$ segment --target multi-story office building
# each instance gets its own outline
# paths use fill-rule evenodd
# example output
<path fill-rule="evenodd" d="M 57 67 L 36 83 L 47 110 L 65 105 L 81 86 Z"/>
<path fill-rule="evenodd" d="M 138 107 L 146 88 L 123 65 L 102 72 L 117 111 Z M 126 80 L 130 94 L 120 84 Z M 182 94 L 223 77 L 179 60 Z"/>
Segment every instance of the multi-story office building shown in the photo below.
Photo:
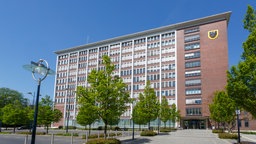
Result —
<path fill-rule="evenodd" d="M 78 112 L 75 92 L 77 86 L 88 86 L 87 77 L 92 69 L 103 69 L 102 58 L 103 55 L 109 55 L 115 67 L 114 75 L 119 75 L 127 85 L 127 88 L 132 98 L 137 98 L 139 93 L 143 92 L 146 81 L 150 80 L 152 89 L 153 87 L 158 98 L 167 97 L 169 105 L 176 104 L 181 113 L 181 117 L 180 126 L 184 128 L 205 128 L 210 127 L 208 104 L 212 102 L 213 93 L 217 90 L 223 90 L 226 84 L 226 72 L 228 68 L 227 28 L 230 15 L 230 12 L 219 14 L 166 26 L 140 32 L 109 39 L 67 49 L 56 51 L 57 57 L 56 69 L 57 73 L 55 84 L 55 107 L 59 109 L 63 112 L 63 118 L 60 122 L 55 124 L 55 126 L 64 125 L 69 121 L 69 125 L 75 125 L 76 116 Z M 123 121 L 131 118 L 131 109 L 128 109 L 122 116 Z"/>

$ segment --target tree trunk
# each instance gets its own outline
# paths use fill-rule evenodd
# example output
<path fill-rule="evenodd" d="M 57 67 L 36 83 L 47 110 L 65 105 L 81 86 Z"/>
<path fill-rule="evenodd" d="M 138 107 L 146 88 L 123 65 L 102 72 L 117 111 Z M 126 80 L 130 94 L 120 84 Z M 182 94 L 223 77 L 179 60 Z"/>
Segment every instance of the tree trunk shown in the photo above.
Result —
<path fill-rule="evenodd" d="M 91 123 L 89 126 L 89 135 L 90 137 L 91 127 Z"/>
<path fill-rule="evenodd" d="M 148 130 L 150 130 L 150 120 L 148 123 Z"/>
<path fill-rule="evenodd" d="M 49 127 L 50 126 L 46 125 L 46 134 L 48 134 Z"/>
<path fill-rule="evenodd" d="M 107 132 L 107 122 L 105 122 L 104 131 L 104 137 L 106 140 Z"/>
<path fill-rule="evenodd" d="M 164 122 L 164 128 L 166 128 L 166 122 Z"/>
<path fill-rule="evenodd" d="M 14 134 L 15 132 L 16 127 L 14 125 L 13 132 Z"/>

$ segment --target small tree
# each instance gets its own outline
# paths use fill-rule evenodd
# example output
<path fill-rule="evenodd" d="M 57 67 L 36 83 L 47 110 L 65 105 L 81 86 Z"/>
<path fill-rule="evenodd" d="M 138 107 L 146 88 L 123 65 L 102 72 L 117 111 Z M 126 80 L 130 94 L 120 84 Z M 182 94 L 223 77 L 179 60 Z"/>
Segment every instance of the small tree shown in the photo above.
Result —
<path fill-rule="evenodd" d="M 154 89 L 150 87 L 150 81 L 147 81 L 147 83 L 145 87 L 144 92 L 139 94 L 139 102 L 136 104 L 139 105 L 139 114 L 141 114 L 148 123 L 148 129 L 150 129 L 150 121 L 155 120 L 158 116 L 160 107 L 159 102 L 155 94 Z"/>
<path fill-rule="evenodd" d="M 89 125 L 89 134 L 90 136 L 91 128 L 91 124 L 95 122 L 98 118 L 98 116 L 96 112 L 96 110 L 94 106 L 87 104 L 83 104 L 85 105 L 80 106 L 79 111 L 77 116 L 77 120 L 78 124 L 83 125 L 81 126 L 85 126 Z"/>
<path fill-rule="evenodd" d="M 231 99 L 225 91 L 216 91 L 214 95 L 213 101 L 209 106 L 210 114 L 210 118 L 219 123 L 222 123 L 225 129 L 226 125 L 228 126 L 228 129 L 230 132 L 233 126 L 233 123 L 235 119 L 235 110 L 236 110 L 234 101 Z"/>
<path fill-rule="evenodd" d="M 60 121 L 60 120 L 62 116 L 62 115 L 61 111 L 57 109 L 53 109 L 53 103 L 50 98 L 51 97 L 46 95 L 45 98 L 42 98 L 39 104 L 38 119 L 38 124 L 40 124 L 46 126 L 46 132 L 48 135 L 48 130 L 49 126 L 52 122 L 56 122 Z"/>
<path fill-rule="evenodd" d="M 144 113 L 142 112 L 142 108 L 140 104 L 141 103 L 136 103 L 138 104 L 134 106 L 132 114 L 132 118 L 133 122 L 139 125 L 139 129 L 141 129 L 140 126 L 143 125 L 147 124 L 148 121 L 144 118 Z"/>
<path fill-rule="evenodd" d="M 180 120 L 181 114 L 180 116 L 180 112 L 181 111 L 177 110 L 176 104 L 172 104 L 171 107 L 170 121 L 174 124 L 176 122 Z"/>
<path fill-rule="evenodd" d="M 171 109 L 169 105 L 168 106 L 168 102 L 166 98 L 164 97 L 163 96 L 162 101 L 160 107 L 160 118 L 162 122 L 163 120 L 164 124 L 164 128 L 166 128 L 166 122 L 170 119 L 171 113 Z"/>

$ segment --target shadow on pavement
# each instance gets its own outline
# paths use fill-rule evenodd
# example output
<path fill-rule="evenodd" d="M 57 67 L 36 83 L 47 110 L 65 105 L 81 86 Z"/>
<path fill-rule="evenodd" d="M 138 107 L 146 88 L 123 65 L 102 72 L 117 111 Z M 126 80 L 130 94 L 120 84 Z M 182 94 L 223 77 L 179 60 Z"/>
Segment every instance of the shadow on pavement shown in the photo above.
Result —
<path fill-rule="evenodd" d="M 243 141 L 241 141 L 240 144 L 256 144 L 256 142 Z M 238 143 L 233 143 L 236 144 Z"/>
<path fill-rule="evenodd" d="M 130 140 L 122 140 L 121 143 L 124 144 L 141 144 L 150 142 L 151 140 L 147 138 L 137 138 L 133 140 L 129 139 Z"/>
<path fill-rule="evenodd" d="M 163 133 L 159 133 L 158 135 L 171 135 L 167 132 L 161 132 Z"/>

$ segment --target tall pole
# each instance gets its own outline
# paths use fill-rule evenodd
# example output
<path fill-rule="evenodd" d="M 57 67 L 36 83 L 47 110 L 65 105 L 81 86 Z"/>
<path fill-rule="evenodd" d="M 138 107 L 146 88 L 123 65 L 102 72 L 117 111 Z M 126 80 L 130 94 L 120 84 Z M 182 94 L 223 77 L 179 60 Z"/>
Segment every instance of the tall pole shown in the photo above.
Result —
<path fill-rule="evenodd" d="M 35 139 L 36 131 L 37 123 L 38 109 L 39 98 L 40 92 L 40 88 L 41 80 L 39 77 L 37 91 L 36 102 L 34 115 L 34 119 L 32 133 L 31 144 L 35 144 Z"/>
<path fill-rule="evenodd" d="M 71 92 L 70 90 L 67 97 L 68 103 L 67 109 L 68 108 L 67 120 L 66 133 L 68 133 L 69 120 L 70 114 L 70 92 Z"/>
<path fill-rule="evenodd" d="M 132 129 L 132 140 L 134 140 L 134 120 L 132 119 L 133 124 Z"/>
<path fill-rule="evenodd" d="M 40 93 L 40 89 L 41 81 L 43 81 L 47 76 L 48 75 L 53 75 L 56 73 L 50 69 L 46 60 L 40 59 L 37 63 L 32 61 L 30 65 L 23 65 L 23 68 L 27 70 L 32 72 L 32 76 L 34 80 L 38 82 L 37 92 L 35 108 L 33 124 L 32 128 L 31 144 L 35 144 L 35 140 L 37 124 L 38 106 L 39 99 Z M 36 78 L 39 77 L 38 79 Z M 41 79 L 40 77 L 41 75 Z M 44 63 L 46 64 L 43 64 Z"/>
<path fill-rule="evenodd" d="M 240 124 L 239 126 L 240 122 L 239 117 L 240 111 L 237 106 L 236 110 L 237 108 L 236 112 L 237 116 L 237 124 L 238 134 L 238 138 L 237 142 L 240 143 Z"/>

